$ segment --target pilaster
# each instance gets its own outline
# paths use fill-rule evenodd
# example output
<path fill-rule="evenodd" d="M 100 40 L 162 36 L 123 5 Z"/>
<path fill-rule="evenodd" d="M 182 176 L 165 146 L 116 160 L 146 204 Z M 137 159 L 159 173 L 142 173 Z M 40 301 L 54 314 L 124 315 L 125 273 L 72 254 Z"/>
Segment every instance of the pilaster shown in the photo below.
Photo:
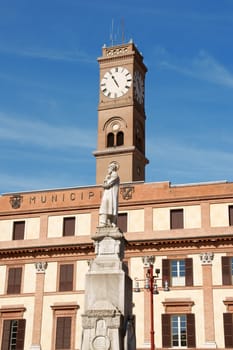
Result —
<path fill-rule="evenodd" d="M 212 262 L 214 258 L 214 254 L 211 252 L 208 252 L 200 254 L 200 259 L 202 263 L 203 283 L 203 292 L 204 314 L 204 323 L 205 337 L 205 341 L 204 348 L 216 348 L 215 336 L 214 321 L 214 305 L 213 300 L 212 277 Z"/>
<path fill-rule="evenodd" d="M 43 302 L 44 282 L 45 276 L 45 272 L 47 268 L 47 262 L 37 262 L 35 263 L 36 275 L 36 284 L 35 297 L 34 312 L 33 329 L 32 340 L 32 344 L 30 348 L 30 350 L 41 350 L 41 344 L 40 346 L 41 338 L 41 326 L 42 322 Z"/>

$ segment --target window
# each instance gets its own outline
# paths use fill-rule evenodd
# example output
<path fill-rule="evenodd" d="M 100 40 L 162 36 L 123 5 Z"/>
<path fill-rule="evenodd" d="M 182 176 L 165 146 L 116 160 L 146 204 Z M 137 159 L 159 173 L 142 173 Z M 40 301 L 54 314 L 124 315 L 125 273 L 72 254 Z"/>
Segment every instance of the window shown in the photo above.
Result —
<path fill-rule="evenodd" d="M 187 346 L 187 333 L 186 316 L 184 315 L 174 315 L 176 316 L 171 316 L 171 326 L 172 346 L 174 347 L 182 347 Z"/>
<path fill-rule="evenodd" d="M 124 133 L 121 131 L 120 131 L 116 134 L 115 134 L 111 132 L 107 134 L 107 147 L 113 147 L 120 146 L 124 145 Z"/>
<path fill-rule="evenodd" d="M 140 123 L 137 121 L 136 122 L 136 126 L 135 141 L 136 147 L 142 152 L 144 152 L 144 147 L 145 149 L 144 142 L 145 137 L 144 132 L 144 126 Z"/>
<path fill-rule="evenodd" d="M 26 320 L 22 319 L 14 320 L 4 320 L 3 325 L 2 342 L 1 346 L 1 350 L 24 350 L 24 344 L 25 328 Z"/>
<path fill-rule="evenodd" d="M 75 348 L 76 329 L 76 325 L 77 311 L 79 309 L 79 305 L 75 303 L 73 304 L 69 302 L 63 304 L 55 305 L 51 306 L 53 313 L 54 324 L 53 328 L 52 341 L 52 349 L 59 350 L 63 349 L 70 350 Z"/>
<path fill-rule="evenodd" d="M 174 209 L 170 211 L 170 228 L 173 229 L 180 229 L 184 228 L 183 221 L 183 209 Z"/>
<path fill-rule="evenodd" d="M 117 134 L 117 146 L 120 146 L 124 144 L 124 133 L 121 131 L 120 130 Z"/>
<path fill-rule="evenodd" d="M 107 136 L 107 147 L 113 147 L 114 145 L 114 134 L 113 133 L 109 133 Z"/>
<path fill-rule="evenodd" d="M 224 313 L 223 316 L 224 332 L 225 344 L 225 348 L 233 348 L 233 314 L 231 313 Z"/>
<path fill-rule="evenodd" d="M 233 206 L 229 206 L 229 225 L 232 226 L 233 226 Z"/>
<path fill-rule="evenodd" d="M 55 349 L 58 350 L 63 349 L 67 349 L 65 350 L 71 349 L 71 328 L 72 318 L 70 317 L 57 317 L 56 326 L 56 338 Z"/>
<path fill-rule="evenodd" d="M 120 213 L 119 215 L 118 213 L 117 225 L 120 229 L 123 232 L 127 232 L 127 213 Z"/>
<path fill-rule="evenodd" d="M 167 259 L 163 259 L 162 262 L 162 274 L 163 282 L 164 284 L 166 280 L 170 286 L 192 286 L 193 284 L 193 262 L 192 258 L 187 258 L 185 259 L 172 259 L 174 260 Z"/>
<path fill-rule="evenodd" d="M 64 265 L 60 265 L 59 284 L 59 291 L 72 291 L 73 289 L 73 275 L 74 265 L 72 264 L 62 264 Z"/>
<path fill-rule="evenodd" d="M 224 256 L 222 258 L 222 284 L 225 285 L 232 285 L 233 283 L 233 259 L 232 257 Z"/>
<path fill-rule="evenodd" d="M 15 221 L 13 224 L 13 240 L 22 240 L 24 239 L 25 225 L 25 221 Z"/>
<path fill-rule="evenodd" d="M 9 268 L 8 273 L 8 279 L 7 290 L 7 294 L 19 294 L 21 290 L 21 284 L 22 272 L 22 268 L 20 267 L 16 268 Z"/>
<path fill-rule="evenodd" d="M 65 219 L 64 217 L 63 224 L 63 236 L 74 236 L 75 234 L 75 217 L 66 217 Z"/>
<path fill-rule="evenodd" d="M 172 286 L 180 286 L 178 285 L 184 286 L 185 284 L 185 260 L 172 260 L 171 263 L 171 272 Z"/>
<path fill-rule="evenodd" d="M 185 347 L 192 348 L 196 347 L 195 336 L 195 318 L 194 314 L 180 314 L 176 315 L 170 314 L 162 314 L 162 339 L 163 347 L 167 348 L 169 347 L 180 348 Z"/>

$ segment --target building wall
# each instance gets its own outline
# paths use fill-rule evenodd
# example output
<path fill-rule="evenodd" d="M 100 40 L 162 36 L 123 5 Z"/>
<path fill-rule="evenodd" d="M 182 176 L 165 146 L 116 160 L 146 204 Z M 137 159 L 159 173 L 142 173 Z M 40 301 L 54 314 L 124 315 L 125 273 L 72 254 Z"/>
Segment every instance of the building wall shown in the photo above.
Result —
<path fill-rule="evenodd" d="M 173 187 L 168 183 L 157 183 L 153 184 L 132 184 L 127 187 L 127 197 L 120 188 L 119 212 L 127 214 L 127 231 L 124 235 L 128 242 L 125 255 L 132 280 L 139 279 L 142 286 L 141 293 L 133 292 L 134 313 L 136 317 L 137 349 L 147 348 L 150 341 L 149 292 L 142 289 L 146 271 L 141 258 L 148 255 L 155 256 L 155 267 L 160 269 L 158 284 L 159 294 L 154 296 L 154 312 L 155 344 L 158 349 L 163 348 L 162 314 L 195 314 L 196 348 L 203 349 L 216 347 L 220 349 L 225 348 L 223 313 L 233 313 L 232 284 L 223 286 L 222 265 L 222 257 L 233 257 L 232 235 L 233 229 L 229 222 L 229 208 L 233 202 L 233 184 L 213 184 Z M 72 337 L 73 349 L 80 349 L 82 330 L 82 315 L 84 311 L 85 275 L 88 270 L 88 261 L 94 257 L 94 249 L 91 237 L 98 223 L 98 211 L 101 195 L 100 187 L 92 187 L 55 192 L 31 193 L 22 194 L 23 200 L 19 208 L 15 209 L 10 206 L 11 195 L 5 195 L 0 198 L 0 342 L 3 335 L 3 321 L 10 318 L 26 318 L 25 341 L 24 349 L 29 349 L 34 344 L 40 344 L 41 349 L 55 350 L 56 316 L 71 315 L 74 323 Z M 170 285 L 170 292 L 163 291 L 163 260 L 182 260 L 191 258 L 193 268 L 193 285 L 184 285 L 184 280 L 180 279 L 181 285 Z M 73 289 L 68 291 L 59 291 L 60 266 L 65 264 L 74 264 Z M 22 280 L 20 293 L 10 295 L 7 291 L 9 268 L 22 267 Z M 170 212 L 175 209 L 183 209 L 183 228 L 171 229 Z M 63 220 L 68 217 L 75 217 L 75 232 L 73 236 L 63 237 Z M 24 240 L 12 240 L 14 221 L 25 221 Z M 213 259 L 207 263 L 200 258 L 201 253 L 213 253 Z M 45 271 L 38 271 L 34 264 L 39 262 L 47 262 Z"/>

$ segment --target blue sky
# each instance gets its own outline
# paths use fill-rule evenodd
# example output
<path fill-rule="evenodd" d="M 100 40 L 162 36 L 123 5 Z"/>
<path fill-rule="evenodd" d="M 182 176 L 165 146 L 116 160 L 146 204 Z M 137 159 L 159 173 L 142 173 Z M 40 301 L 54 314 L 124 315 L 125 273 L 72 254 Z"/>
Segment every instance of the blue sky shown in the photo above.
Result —
<path fill-rule="evenodd" d="M 0 193 L 95 185 L 95 159 L 92 154 L 96 147 L 97 109 L 98 101 L 99 69 L 96 59 L 101 55 L 102 45 L 111 46 L 111 32 L 116 45 L 122 42 L 122 23 L 124 23 L 124 41 L 132 39 L 142 53 L 148 69 L 146 80 L 147 149 L 146 154 L 150 162 L 146 169 L 146 182 L 169 181 L 174 184 L 225 180 L 233 181 L 233 44 L 233 0 L 120 0 L 116 1 L 98 0 L 0 0 L 0 142 L 1 152 Z"/>

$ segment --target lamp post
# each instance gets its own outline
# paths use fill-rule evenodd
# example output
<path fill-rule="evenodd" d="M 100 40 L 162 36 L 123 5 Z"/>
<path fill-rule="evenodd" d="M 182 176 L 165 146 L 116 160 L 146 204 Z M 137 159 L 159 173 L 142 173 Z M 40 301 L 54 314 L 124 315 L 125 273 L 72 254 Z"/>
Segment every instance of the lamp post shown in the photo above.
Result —
<path fill-rule="evenodd" d="M 154 267 L 155 257 L 153 256 L 146 256 L 142 258 L 143 260 L 144 266 L 147 267 L 146 277 L 145 279 L 141 279 L 135 278 L 135 286 L 134 291 L 136 292 L 140 292 L 141 290 L 139 284 L 140 281 L 144 281 L 144 289 L 150 292 L 150 341 L 151 345 L 150 348 L 151 350 L 155 350 L 154 337 L 154 306 L 153 295 L 155 294 L 159 294 L 157 282 L 158 280 L 162 280 L 161 279 L 160 277 L 159 279 L 160 269 L 156 268 L 155 271 L 155 275 L 153 271 Z M 164 291 L 169 291 L 168 281 L 164 281 Z"/>

